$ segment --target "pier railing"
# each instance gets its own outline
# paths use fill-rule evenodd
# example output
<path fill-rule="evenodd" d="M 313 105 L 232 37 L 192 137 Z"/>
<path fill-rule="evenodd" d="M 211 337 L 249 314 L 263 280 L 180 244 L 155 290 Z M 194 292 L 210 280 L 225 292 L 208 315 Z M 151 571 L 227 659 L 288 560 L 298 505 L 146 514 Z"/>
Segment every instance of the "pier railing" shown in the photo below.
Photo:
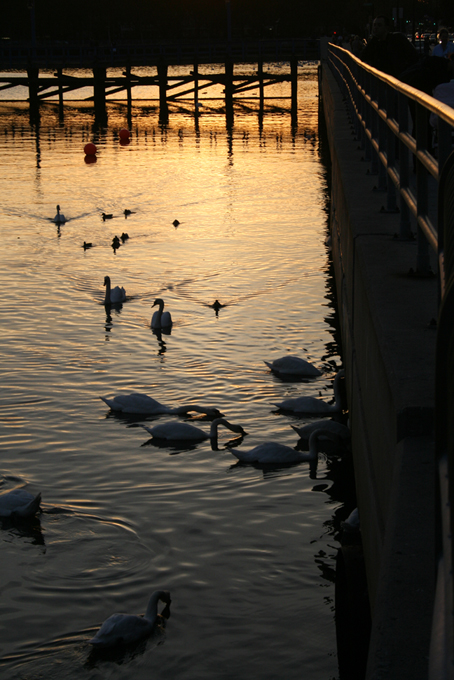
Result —
<path fill-rule="evenodd" d="M 413 239 L 412 230 L 416 226 L 417 250 L 415 273 L 422 276 L 431 276 L 431 252 L 435 253 L 438 269 L 440 300 L 437 328 L 435 391 L 435 451 L 438 475 L 436 483 L 436 516 L 437 570 L 429 674 L 429 680 L 454 680 L 454 543 L 451 538 L 454 527 L 454 154 L 453 150 L 454 109 L 390 76 L 367 65 L 344 49 L 330 44 L 328 51 L 328 60 L 346 101 L 355 135 L 364 151 L 364 159 L 370 163 L 370 173 L 377 175 L 378 189 L 386 192 L 386 211 L 400 212 L 400 239 Z"/>
<path fill-rule="evenodd" d="M 400 212 L 400 239 L 412 238 L 412 218 L 417 230 L 418 250 L 415 272 L 421 275 L 430 274 L 430 247 L 441 257 L 441 281 L 443 282 L 443 254 L 439 253 L 438 224 L 438 195 L 441 171 L 453 148 L 454 110 L 436 99 L 364 63 L 346 50 L 330 44 L 329 49 L 330 65 L 347 100 L 355 133 L 365 153 L 365 160 L 370 162 L 370 173 L 378 175 L 378 189 L 386 192 L 387 200 L 386 211 Z M 431 113 L 437 118 L 434 126 L 430 124 Z"/>

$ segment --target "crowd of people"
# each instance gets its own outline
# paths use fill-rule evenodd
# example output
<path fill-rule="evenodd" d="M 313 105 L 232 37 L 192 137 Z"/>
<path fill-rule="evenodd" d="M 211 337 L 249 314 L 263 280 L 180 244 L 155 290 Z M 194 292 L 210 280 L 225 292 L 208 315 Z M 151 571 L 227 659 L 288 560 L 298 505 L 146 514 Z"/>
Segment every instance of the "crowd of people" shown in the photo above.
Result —
<path fill-rule="evenodd" d="M 407 82 L 407 71 L 411 73 L 421 67 L 425 70 L 433 68 L 435 81 L 441 78 L 441 82 L 446 82 L 453 77 L 454 51 L 454 42 L 449 39 L 448 29 L 444 27 L 439 28 L 437 36 L 437 45 L 425 45 L 422 50 L 417 50 L 413 43 L 402 33 L 394 31 L 390 19 L 383 14 L 374 18 L 370 38 L 366 40 L 357 35 L 352 35 L 346 42 L 342 36 L 335 34 L 331 41 L 344 46 L 348 46 L 352 53 L 366 63 L 382 71 Z M 426 82 L 419 88 L 427 92 Z M 408 83 L 417 86 L 414 82 Z M 445 60 L 439 62 L 439 58 Z M 405 74 L 404 79 L 401 74 Z"/>
<path fill-rule="evenodd" d="M 352 36 L 348 43 L 343 42 L 343 47 L 348 46 L 354 55 L 366 63 L 430 95 L 454 108 L 454 43 L 449 38 L 448 28 L 443 27 L 439 28 L 437 37 L 439 42 L 429 50 L 425 49 L 418 51 L 411 41 L 402 33 L 394 31 L 391 22 L 388 17 L 381 15 L 374 18 L 371 35 L 367 41 L 362 39 L 358 36 Z M 431 120 L 432 126 L 436 126 L 436 116 L 432 115 Z"/>

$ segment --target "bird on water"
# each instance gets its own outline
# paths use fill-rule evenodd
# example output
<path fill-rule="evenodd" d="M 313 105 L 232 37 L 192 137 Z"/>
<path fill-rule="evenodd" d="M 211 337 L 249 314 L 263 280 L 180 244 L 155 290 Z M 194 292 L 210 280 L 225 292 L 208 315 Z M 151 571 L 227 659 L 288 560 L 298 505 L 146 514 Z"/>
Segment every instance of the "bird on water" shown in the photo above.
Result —
<path fill-rule="evenodd" d="M 318 415 L 334 413 L 342 410 L 340 387 L 340 381 L 344 376 L 344 370 L 340 370 L 336 375 L 333 386 L 335 399 L 334 403 L 330 404 L 318 398 L 310 396 L 303 396 L 294 398 L 290 398 L 278 403 L 272 404 L 284 411 L 296 413 L 319 414 Z"/>
<path fill-rule="evenodd" d="M 159 309 L 153 314 L 151 324 L 151 328 L 154 329 L 168 328 L 172 326 L 172 320 L 170 312 L 164 312 L 164 302 L 161 298 L 157 298 L 153 303 L 152 307 L 158 305 Z"/>
<path fill-rule="evenodd" d="M 59 224 L 65 223 L 66 221 L 65 215 L 60 212 L 60 205 L 57 205 L 56 207 L 57 213 L 53 219 L 53 222 Z"/>
<path fill-rule="evenodd" d="M 159 601 L 164 602 L 168 607 L 171 603 L 170 592 L 163 590 L 152 592 L 145 615 L 142 616 L 118 613 L 112 615 L 104 622 L 99 630 L 96 634 L 89 642 L 93 647 L 101 649 L 108 648 L 118 645 L 124 645 L 133 644 L 145 639 L 151 635 L 156 624 L 160 622 L 160 616 L 157 610 Z"/>
<path fill-rule="evenodd" d="M 105 276 L 104 281 L 104 286 L 106 287 L 105 300 L 104 304 L 111 304 L 118 303 L 122 302 L 126 300 L 126 295 L 124 287 L 115 286 L 112 290 L 111 285 L 111 281 L 109 276 Z"/>
<path fill-rule="evenodd" d="M 203 430 L 188 423 L 180 422 L 171 422 L 160 424 L 150 428 L 144 425 L 140 425 L 155 439 L 163 440 L 171 442 L 192 441 L 202 441 L 208 439 L 217 439 L 218 433 L 218 427 L 222 425 L 235 433 L 243 435 L 247 434 L 242 426 L 233 424 L 228 421 L 224 418 L 216 418 L 211 424 L 209 434 Z"/>

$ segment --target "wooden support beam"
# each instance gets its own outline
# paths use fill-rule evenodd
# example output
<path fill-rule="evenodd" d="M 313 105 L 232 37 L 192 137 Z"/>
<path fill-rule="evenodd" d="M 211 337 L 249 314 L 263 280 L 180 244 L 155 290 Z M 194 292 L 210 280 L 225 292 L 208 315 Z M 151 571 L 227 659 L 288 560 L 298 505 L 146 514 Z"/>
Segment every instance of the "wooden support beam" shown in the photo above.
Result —
<path fill-rule="evenodd" d="M 106 68 L 97 66 L 93 68 L 93 74 L 94 98 L 95 118 L 99 124 L 104 124 L 107 118 L 105 95 L 106 81 Z"/>
<path fill-rule="evenodd" d="M 29 99 L 30 109 L 37 110 L 39 107 L 38 89 L 39 87 L 39 69 L 35 67 L 30 66 L 27 70 L 28 81 L 29 95 Z"/>

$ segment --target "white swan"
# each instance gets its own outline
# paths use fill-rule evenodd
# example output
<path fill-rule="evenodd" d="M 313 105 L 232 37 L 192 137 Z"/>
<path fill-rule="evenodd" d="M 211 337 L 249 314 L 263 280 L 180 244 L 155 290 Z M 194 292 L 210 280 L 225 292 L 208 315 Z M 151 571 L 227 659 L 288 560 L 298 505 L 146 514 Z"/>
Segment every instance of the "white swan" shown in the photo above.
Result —
<path fill-rule="evenodd" d="M 140 425 L 155 438 L 162 440 L 179 442 L 180 441 L 202 441 L 208 439 L 216 439 L 218 435 L 218 426 L 223 425 L 227 428 L 236 433 L 243 435 L 247 434 L 241 426 L 232 424 L 223 418 L 216 418 L 211 424 L 209 434 L 203 430 L 188 423 L 176 422 L 171 422 L 160 424 L 150 428 L 144 425 Z"/>
<path fill-rule="evenodd" d="M 292 425 L 292 427 L 299 436 L 303 439 L 309 439 L 311 433 L 316 430 L 321 429 L 328 431 L 339 437 L 343 441 L 348 441 L 351 435 L 349 427 L 345 425 L 332 420 L 323 420 L 321 421 L 315 421 L 300 427 Z"/>
<path fill-rule="evenodd" d="M 164 301 L 158 297 L 153 303 L 152 307 L 159 305 L 159 310 L 153 313 L 151 324 L 151 328 L 154 329 L 168 328 L 172 326 L 172 321 L 170 312 L 163 312 L 164 306 Z"/>
<path fill-rule="evenodd" d="M 107 648 L 119 644 L 127 645 L 141 641 L 150 635 L 159 617 L 157 610 L 158 602 L 160 600 L 170 606 L 171 601 L 169 591 L 155 591 L 150 598 L 145 616 L 130 615 L 117 613 L 112 615 L 104 622 L 99 630 L 89 643 L 96 648 Z"/>
<path fill-rule="evenodd" d="M 104 281 L 104 285 L 106 288 L 105 300 L 105 304 L 109 304 L 118 303 L 122 302 L 126 300 L 126 295 L 124 287 L 117 286 L 111 290 L 111 281 L 109 276 L 105 276 Z"/>
<path fill-rule="evenodd" d="M 60 207 L 58 204 L 56 207 L 57 213 L 53 219 L 53 222 L 56 223 L 65 223 L 66 221 L 64 214 L 60 213 Z"/>
<path fill-rule="evenodd" d="M 358 508 L 355 508 L 350 514 L 345 521 L 341 521 L 341 527 L 344 531 L 354 533 L 352 532 L 357 532 L 360 530 L 360 526 L 359 513 Z"/>
<path fill-rule="evenodd" d="M 309 442 L 309 451 L 298 451 L 292 447 L 275 442 L 266 442 L 259 445 L 248 451 L 243 451 L 239 448 L 231 449 L 231 453 L 242 462 L 253 463 L 271 464 L 284 463 L 311 462 L 316 462 L 318 457 L 317 440 L 319 436 L 323 433 L 323 430 L 317 430 L 310 435 Z"/>
<path fill-rule="evenodd" d="M 340 370 L 335 378 L 333 386 L 335 399 L 334 403 L 330 404 L 320 399 L 310 396 L 303 396 L 295 398 L 290 398 L 278 403 L 273 404 L 282 410 L 296 413 L 319 414 L 328 414 L 341 411 L 342 407 L 340 395 L 339 382 L 344 375 L 344 370 Z"/>
<path fill-rule="evenodd" d="M 30 518 L 38 512 L 41 500 L 41 494 L 39 493 L 35 496 L 23 489 L 15 489 L 0 495 L 0 517 L 23 518 Z"/>
<path fill-rule="evenodd" d="M 266 361 L 264 362 L 278 377 L 289 378 L 293 376 L 298 377 L 315 377 L 321 375 L 321 371 L 314 366 L 309 362 L 296 356 L 291 355 L 287 355 L 271 362 Z"/>
<path fill-rule="evenodd" d="M 163 414 L 184 415 L 192 411 L 216 417 L 222 416 L 219 410 L 215 408 L 189 404 L 190 405 L 171 408 L 162 404 L 148 395 L 140 393 L 132 393 L 117 396 L 110 398 L 100 397 L 112 410 L 127 413 L 155 415 Z"/>

